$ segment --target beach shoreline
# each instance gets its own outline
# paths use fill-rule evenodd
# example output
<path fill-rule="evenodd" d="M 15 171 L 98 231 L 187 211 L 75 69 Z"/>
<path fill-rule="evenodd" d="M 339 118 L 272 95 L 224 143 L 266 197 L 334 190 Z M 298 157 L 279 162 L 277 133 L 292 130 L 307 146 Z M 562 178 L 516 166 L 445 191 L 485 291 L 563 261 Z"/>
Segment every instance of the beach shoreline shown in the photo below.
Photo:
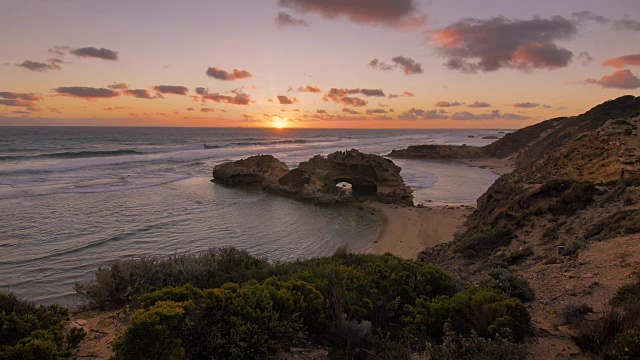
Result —
<path fill-rule="evenodd" d="M 376 239 L 365 252 L 373 254 L 382 254 L 389 253 L 407 259 L 417 259 L 419 253 L 425 249 L 451 241 L 456 233 L 463 225 L 465 220 L 474 209 L 470 206 L 456 206 L 406 207 L 395 205 L 369 202 L 363 205 L 373 210 L 374 214 L 382 223 L 382 228 Z"/>
<path fill-rule="evenodd" d="M 463 228 L 465 220 L 475 210 L 475 205 L 448 204 L 428 205 L 417 207 L 411 207 L 371 202 L 367 202 L 363 205 L 372 211 L 382 224 L 382 228 L 376 239 L 365 252 L 376 254 L 389 253 L 407 259 L 417 259 L 419 253 L 424 250 L 440 244 L 452 241 L 456 232 Z M 510 159 L 485 158 L 481 159 L 460 159 L 455 162 L 468 166 L 485 169 L 499 175 L 510 173 L 514 168 L 514 162 Z"/>

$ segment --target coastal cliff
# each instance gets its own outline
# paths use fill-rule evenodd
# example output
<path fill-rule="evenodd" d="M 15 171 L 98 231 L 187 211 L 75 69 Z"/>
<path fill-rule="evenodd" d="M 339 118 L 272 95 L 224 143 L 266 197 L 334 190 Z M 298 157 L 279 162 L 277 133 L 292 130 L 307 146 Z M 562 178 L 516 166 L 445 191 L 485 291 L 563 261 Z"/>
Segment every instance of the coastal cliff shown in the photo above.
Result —
<path fill-rule="evenodd" d="M 516 282 L 518 277 L 527 280 L 530 285 L 530 309 L 538 340 L 531 348 L 534 358 L 588 358 L 584 351 L 610 351 L 614 338 L 596 350 L 586 348 L 577 338 L 588 335 L 610 310 L 609 302 L 621 286 L 634 280 L 634 272 L 640 270 L 640 138 L 638 132 L 640 125 L 640 97 L 625 96 L 604 103 L 579 116 L 553 119 L 509 134 L 492 144 L 478 149 L 489 157 L 508 158 L 515 163 L 515 171 L 501 177 L 478 199 L 477 208 L 466 221 L 464 230 L 459 232 L 453 241 L 424 251 L 420 256 L 423 261 L 437 264 L 467 281 L 478 282 L 489 281 Z M 574 325 L 567 324 L 566 312 L 579 307 L 592 310 L 581 315 Z M 461 147 L 461 157 L 465 157 L 466 147 Z M 615 310 L 622 314 L 627 310 Z"/>
<path fill-rule="evenodd" d="M 325 157 L 318 155 L 305 162 L 300 163 L 297 168 L 291 170 L 282 162 L 270 155 L 259 155 L 236 161 L 217 165 L 213 171 L 213 181 L 229 186 L 252 185 L 259 185 L 264 191 L 322 204 L 367 200 L 390 204 L 413 205 L 412 189 L 406 185 L 400 173 L 401 168 L 395 165 L 392 161 L 377 155 L 363 153 L 354 149 L 346 151 L 338 151 Z M 337 187 L 341 183 L 351 184 L 351 191 Z"/>

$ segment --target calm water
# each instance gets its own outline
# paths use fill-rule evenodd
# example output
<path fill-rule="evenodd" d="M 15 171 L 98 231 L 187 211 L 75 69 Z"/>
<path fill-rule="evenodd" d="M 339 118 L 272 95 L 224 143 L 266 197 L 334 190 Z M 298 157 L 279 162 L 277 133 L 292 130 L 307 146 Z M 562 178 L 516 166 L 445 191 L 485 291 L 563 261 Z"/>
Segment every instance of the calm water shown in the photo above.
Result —
<path fill-rule="evenodd" d="M 13 292 L 37 301 L 70 303 L 73 299 L 72 282 L 88 279 L 96 268 L 116 259 L 201 251 L 211 247 L 232 246 L 271 258 L 290 259 L 327 255 L 345 243 L 358 252 L 366 249 L 381 230 L 378 221 L 363 212 L 346 207 L 320 207 L 253 191 L 226 188 L 209 182 L 211 170 L 216 164 L 257 154 L 272 154 L 292 166 L 313 156 L 351 148 L 380 155 L 414 144 L 437 143 L 483 145 L 492 141 L 480 139 L 485 135 L 496 135 L 494 130 L 437 131 L 417 130 L 321 130 L 221 129 L 36 127 L 32 128 L 0 128 L 0 290 Z M 412 160 L 397 160 L 406 182 L 415 189 L 416 202 L 470 204 L 491 185 L 498 176 L 488 171 L 454 164 Z M 213 145 L 216 149 L 204 149 L 203 144 Z"/>

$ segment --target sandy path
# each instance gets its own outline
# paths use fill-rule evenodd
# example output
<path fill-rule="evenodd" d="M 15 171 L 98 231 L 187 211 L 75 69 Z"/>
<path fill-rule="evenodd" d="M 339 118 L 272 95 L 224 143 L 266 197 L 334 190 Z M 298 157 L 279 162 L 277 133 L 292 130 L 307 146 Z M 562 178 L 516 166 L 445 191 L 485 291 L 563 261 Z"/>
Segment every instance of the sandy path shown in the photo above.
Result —
<path fill-rule="evenodd" d="M 463 223 L 472 210 L 471 208 L 449 207 L 432 207 L 416 208 L 374 203 L 369 203 L 365 206 L 372 208 L 383 223 L 383 228 L 377 239 L 372 245 L 368 252 L 377 254 L 390 253 L 408 259 L 416 259 L 419 252 L 435 245 L 451 241 L 455 232 Z"/>

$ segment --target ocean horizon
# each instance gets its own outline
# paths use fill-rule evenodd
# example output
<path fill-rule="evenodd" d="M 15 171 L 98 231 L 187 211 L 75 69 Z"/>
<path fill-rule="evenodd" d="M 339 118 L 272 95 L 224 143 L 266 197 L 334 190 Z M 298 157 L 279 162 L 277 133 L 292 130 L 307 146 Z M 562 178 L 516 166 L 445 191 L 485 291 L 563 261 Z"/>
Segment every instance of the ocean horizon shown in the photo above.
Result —
<path fill-rule="evenodd" d="M 481 137 L 501 135 L 498 130 L 383 130 L 301 129 L 73 127 L 6 127 L 0 137 L 0 221 L 4 224 L 0 239 L 0 272 L 7 275 L 0 279 L 0 289 L 43 303 L 72 303 L 75 299 L 72 282 L 89 279 L 97 268 L 115 260 L 189 252 L 196 253 L 212 247 L 233 246 L 270 259 L 290 260 L 330 255 L 340 246 L 347 245 L 354 251 L 365 251 L 377 237 L 383 225 L 372 214 L 349 206 L 319 206 L 271 195 L 253 189 L 233 189 L 211 183 L 211 171 L 215 165 L 258 154 L 271 154 L 293 167 L 317 154 L 326 155 L 336 151 L 355 148 L 361 151 L 381 155 L 415 144 L 485 145 L 493 141 Z M 471 205 L 499 176 L 489 171 L 456 163 L 419 160 L 393 160 L 403 169 L 401 175 L 414 190 L 416 204 Z"/>

